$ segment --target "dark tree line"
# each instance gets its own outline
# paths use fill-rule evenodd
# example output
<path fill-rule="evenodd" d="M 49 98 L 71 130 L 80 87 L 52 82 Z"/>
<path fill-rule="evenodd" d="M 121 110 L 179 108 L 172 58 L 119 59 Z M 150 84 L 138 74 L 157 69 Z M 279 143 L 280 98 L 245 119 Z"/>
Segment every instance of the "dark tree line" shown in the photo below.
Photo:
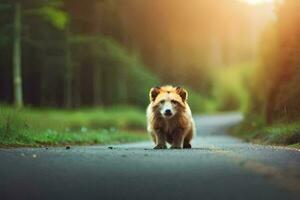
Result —
<path fill-rule="evenodd" d="M 144 65 L 136 52 L 129 53 L 127 49 L 117 42 L 117 38 L 121 36 L 122 30 L 118 18 L 114 16 L 116 7 L 109 1 L 90 1 L 90 5 L 77 1 L 33 1 L 21 1 L 9 1 L 1 3 L 6 8 L 0 11 L 2 28 L 0 35 L 1 41 L 0 45 L 1 50 L 0 93 L 1 101 L 8 102 L 15 101 L 18 106 L 22 106 L 23 100 L 27 105 L 44 106 L 56 106 L 73 107 L 93 105 L 131 104 L 144 105 L 146 101 L 147 91 L 150 86 L 158 84 L 158 80 Z M 18 94 L 22 95 L 22 87 L 24 91 L 24 100 Z M 16 71 L 12 66 L 19 66 Z M 19 81 L 21 76 L 23 80 L 23 84 Z M 19 37 L 15 36 L 17 31 Z"/>

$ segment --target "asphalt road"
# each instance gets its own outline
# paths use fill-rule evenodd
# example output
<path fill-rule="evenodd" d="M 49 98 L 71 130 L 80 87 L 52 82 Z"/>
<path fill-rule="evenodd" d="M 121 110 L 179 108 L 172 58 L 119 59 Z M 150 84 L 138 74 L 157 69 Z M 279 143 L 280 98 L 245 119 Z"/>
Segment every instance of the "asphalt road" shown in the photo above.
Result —
<path fill-rule="evenodd" d="M 226 135 L 226 128 L 242 120 L 239 114 L 229 114 L 225 115 L 196 117 L 196 122 L 198 130 L 198 136 L 193 142 L 193 149 L 179 150 L 152 150 L 153 145 L 149 142 L 114 146 L 112 149 L 107 146 L 72 147 L 69 151 L 64 148 L 34 148 L 0 149 L 0 200 L 51 199 L 95 199 L 99 200 L 106 199 L 146 199 L 183 200 L 194 199 L 223 199 L 234 200 L 246 199 L 253 200 L 300 199 L 300 151 L 279 147 L 263 146 L 244 143 L 239 140 Z"/>

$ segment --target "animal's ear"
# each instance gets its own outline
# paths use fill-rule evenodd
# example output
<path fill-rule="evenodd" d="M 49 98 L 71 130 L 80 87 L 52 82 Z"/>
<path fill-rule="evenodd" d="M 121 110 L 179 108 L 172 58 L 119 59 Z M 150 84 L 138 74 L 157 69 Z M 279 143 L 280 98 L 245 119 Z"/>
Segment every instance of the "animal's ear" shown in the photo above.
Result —
<path fill-rule="evenodd" d="M 181 98 L 182 98 L 183 102 L 187 100 L 188 96 L 188 94 L 186 90 L 184 88 L 180 87 L 176 87 L 176 88 L 177 95 L 178 93 Z"/>
<path fill-rule="evenodd" d="M 153 87 L 155 88 L 151 88 L 150 93 L 149 92 L 150 101 L 155 101 L 156 98 L 160 92 L 160 87 Z"/>

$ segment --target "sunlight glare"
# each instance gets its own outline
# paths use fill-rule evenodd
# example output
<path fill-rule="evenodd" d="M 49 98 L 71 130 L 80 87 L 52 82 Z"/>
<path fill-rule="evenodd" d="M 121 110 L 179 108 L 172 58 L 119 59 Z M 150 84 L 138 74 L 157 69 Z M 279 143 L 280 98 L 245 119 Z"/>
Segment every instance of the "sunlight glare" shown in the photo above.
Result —
<path fill-rule="evenodd" d="M 272 3 L 275 1 L 273 0 L 243 0 L 250 4 L 255 5 L 265 3 Z"/>

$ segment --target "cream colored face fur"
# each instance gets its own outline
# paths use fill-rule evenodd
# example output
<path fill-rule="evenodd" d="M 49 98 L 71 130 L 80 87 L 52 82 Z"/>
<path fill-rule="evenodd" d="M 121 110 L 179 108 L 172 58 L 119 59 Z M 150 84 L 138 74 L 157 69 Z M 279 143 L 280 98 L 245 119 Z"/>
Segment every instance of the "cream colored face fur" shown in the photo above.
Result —
<path fill-rule="evenodd" d="M 159 111 L 164 118 L 172 118 L 177 112 L 177 110 L 178 102 L 172 99 L 171 96 L 169 96 L 167 95 L 166 99 L 160 101 L 159 104 Z"/>
<path fill-rule="evenodd" d="M 187 95 L 186 91 L 180 88 L 176 87 L 169 86 L 166 86 L 158 88 L 153 88 L 150 93 L 150 99 L 152 102 L 152 106 L 157 108 L 157 109 L 160 113 L 162 117 L 167 118 L 172 118 L 177 113 L 180 108 L 185 108 L 186 106 L 185 101 L 187 97 Z"/>

